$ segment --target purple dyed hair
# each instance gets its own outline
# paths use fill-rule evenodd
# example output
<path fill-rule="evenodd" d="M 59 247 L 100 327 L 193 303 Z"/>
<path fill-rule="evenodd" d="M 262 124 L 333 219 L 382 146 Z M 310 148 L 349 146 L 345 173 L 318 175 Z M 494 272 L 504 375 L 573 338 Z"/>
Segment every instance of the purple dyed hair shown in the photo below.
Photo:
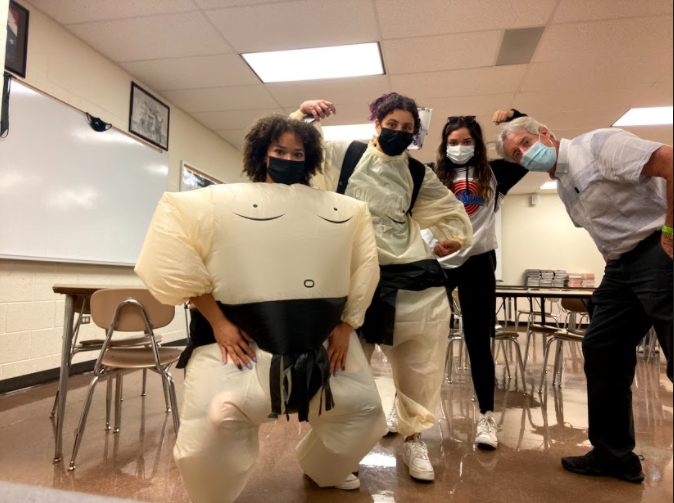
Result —
<path fill-rule="evenodd" d="M 397 110 L 403 110 L 411 113 L 414 118 L 415 124 L 415 134 L 418 133 L 421 127 L 421 120 L 416 102 L 411 98 L 395 93 L 390 93 L 382 96 L 374 101 L 370 105 L 370 116 L 369 120 L 373 122 L 377 120 L 382 124 L 386 117 Z"/>

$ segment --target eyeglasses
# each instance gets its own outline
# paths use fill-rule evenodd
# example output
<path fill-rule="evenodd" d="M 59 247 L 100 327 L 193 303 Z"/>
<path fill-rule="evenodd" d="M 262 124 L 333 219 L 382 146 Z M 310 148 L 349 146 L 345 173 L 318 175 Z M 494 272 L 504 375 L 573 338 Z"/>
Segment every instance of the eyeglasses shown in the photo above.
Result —
<path fill-rule="evenodd" d="M 476 116 L 454 116 L 448 118 L 447 124 L 452 125 L 460 123 L 466 124 L 467 125 L 475 122 L 476 120 Z"/>

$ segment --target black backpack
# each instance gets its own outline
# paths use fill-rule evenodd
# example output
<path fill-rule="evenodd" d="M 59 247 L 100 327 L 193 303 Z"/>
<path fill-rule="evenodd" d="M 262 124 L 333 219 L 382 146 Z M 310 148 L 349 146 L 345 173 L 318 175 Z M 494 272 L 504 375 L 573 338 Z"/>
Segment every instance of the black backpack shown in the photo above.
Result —
<path fill-rule="evenodd" d="M 337 193 L 344 195 L 348 186 L 349 181 L 355 170 L 355 169 L 368 148 L 368 144 L 356 141 L 354 141 L 348 148 L 342 167 L 339 184 L 338 183 Z M 426 169 L 425 165 L 419 161 L 410 157 L 409 160 L 409 169 L 413 179 L 413 190 L 410 208 L 407 213 L 411 215 L 422 186 L 425 177 Z"/>

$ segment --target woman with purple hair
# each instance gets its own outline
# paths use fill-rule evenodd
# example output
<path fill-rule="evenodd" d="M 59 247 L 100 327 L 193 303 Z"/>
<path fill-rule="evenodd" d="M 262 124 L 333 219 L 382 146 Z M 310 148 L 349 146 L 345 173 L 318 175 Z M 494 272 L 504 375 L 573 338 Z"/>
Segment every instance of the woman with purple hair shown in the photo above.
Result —
<path fill-rule="evenodd" d="M 433 171 L 411 157 L 407 151 L 421 127 L 418 107 L 412 98 L 393 93 L 382 96 L 370 105 L 370 119 L 375 125 L 377 134 L 369 144 L 339 141 L 324 143 L 325 161 L 323 173 L 312 180 L 317 188 L 342 193 L 368 204 L 373 219 L 381 271 L 381 282 L 360 334 L 370 355 L 378 343 L 391 363 L 397 395 L 394 416 L 390 424 L 392 433 L 398 432 L 406 437 L 403 459 L 414 479 L 433 482 L 435 475 L 421 434 L 436 425 L 435 411 L 439 402 L 444 373 L 450 318 L 450 308 L 444 284 L 444 274 L 433 253 L 421 237 L 421 229 L 431 229 L 439 241 L 439 251 L 447 256 L 473 243 L 472 225 L 464 207 L 439 180 Z M 335 106 L 326 100 L 305 102 L 292 117 L 319 122 L 337 112 Z"/>

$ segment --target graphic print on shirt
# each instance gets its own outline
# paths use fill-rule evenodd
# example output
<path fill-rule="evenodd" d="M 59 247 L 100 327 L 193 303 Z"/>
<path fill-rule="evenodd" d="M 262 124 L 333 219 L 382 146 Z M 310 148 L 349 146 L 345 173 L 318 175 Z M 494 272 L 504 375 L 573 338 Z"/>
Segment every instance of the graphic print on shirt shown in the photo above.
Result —
<path fill-rule="evenodd" d="M 464 204 L 467 214 L 472 217 L 480 208 L 485 206 L 485 202 L 482 196 L 482 191 L 476 182 L 473 180 L 468 181 L 468 186 L 466 180 L 457 180 L 453 186 L 453 191 L 459 201 Z"/>

